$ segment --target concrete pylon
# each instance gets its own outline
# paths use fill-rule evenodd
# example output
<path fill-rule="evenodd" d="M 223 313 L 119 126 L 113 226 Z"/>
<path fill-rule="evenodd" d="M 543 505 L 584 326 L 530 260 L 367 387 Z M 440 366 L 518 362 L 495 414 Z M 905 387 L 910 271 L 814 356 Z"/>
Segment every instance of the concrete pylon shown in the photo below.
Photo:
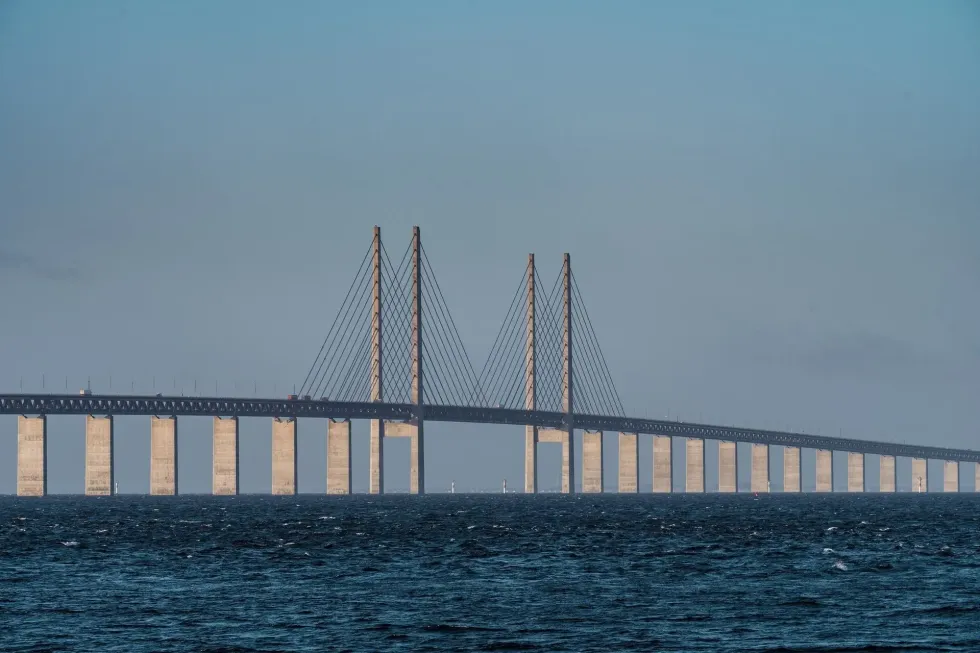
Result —
<path fill-rule="evenodd" d="M 45 496 L 47 492 L 47 425 L 46 416 L 42 415 L 35 417 L 20 415 L 18 419 L 17 462 L 17 496 Z"/>
<path fill-rule="evenodd" d="M 769 462 L 769 446 L 765 444 L 752 443 L 751 478 L 751 491 L 754 493 L 769 492 L 770 488 L 769 471 L 770 467 Z"/>
<path fill-rule="evenodd" d="M 410 457 L 410 494 L 425 494 L 424 441 L 423 353 L 422 286 L 422 269 L 420 227 L 413 227 L 411 285 L 411 400 L 414 406 L 415 433 L 411 436 Z"/>
<path fill-rule="evenodd" d="M 525 380 L 524 405 L 526 410 L 536 410 L 536 325 L 535 302 L 535 264 L 534 253 L 529 253 L 526 277 L 527 293 L 525 343 Z M 538 492 L 537 466 L 538 427 L 529 425 L 525 429 L 525 493 L 533 494 Z"/>
<path fill-rule="evenodd" d="M 114 494 L 114 424 L 112 416 L 104 416 L 100 417 L 90 415 L 86 417 L 85 482 L 85 495 L 90 496 L 108 496 Z"/>
<path fill-rule="evenodd" d="M 956 461 L 944 461 L 944 492 L 959 492 L 959 463 Z"/>
<path fill-rule="evenodd" d="M 239 425 L 237 417 L 223 418 L 214 416 L 213 423 L 213 495 L 237 495 L 239 491 Z"/>
<path fill-rule="evenodd" d="M 351 422 L 347 420 L 339 421 L 331 419 L 328 421 L 327 440 L 327 494 L 339 494 L 346 495 L 352 493 L 351 454 Z"/>
<path fill-rule="evenodd" d="M 847 492 L 865 492 L 864 462 L 864 454 L 852 452 L 848 452 L 847 459 L 848 463 Z"/>
<path fill-rule="evenodd" d="M 604 476 L 603 431 L 583 431 L 582 460 L 582 493 L 603 493 Z"/>
<path fill-rule="evenodd" d="M 815 470 L 816 492 L 833 492 L 834 488 L 833 459 L 833 452 L 830 450 L 816 450 L 815 455 Z"/>
<path fill-rule="evenodd" d="M 293 418 L 274 418 L 272 422 L 272 443 L 271 461 L 272 471 L 271 490 L 273 495 L 295 495 L 297 491 L 298 462 L 297 439 L 297 421 Z"/>
<path fill-rule="evenodd" d="M 372 298 L 371 321 L 370 396 L 371 402 L 382 402 L 384 397 L 383 387 L 382 290 L 382 247 L 380 227 L 375 225 L 372 247 Z M 373 418 L 370 423 L 369 468 L 369 494 L 384 494 L 384 447 L 385 425 L 383 420 Z"/>
<path fill-rule="evenodd" d="M 654 436 L 653 445 L 653 493 L 668 493 L 672 492 L 672 464 L 673 460 L 672 449 L 672 438 L 669 436 Z"/>
<path fill-rule="evenodd" d="M 618 476 L 618 493 L 638 493 L 638 435 L 634 433 L 620 433 L 618 451 L 619 455 Z"/>
<path fill-rule="evenodd" d="M 738 491 L 737 484 L 737 446 L 735 442 L 723 441 L 719 441 L 718 446 L 718 459 L 719 493 L 735 493 Z"/>
<path fill-rule="evenodd" d="M 575 493 L 574 462 L 574 397 L 572 307 L 572 274 L 569 253 L 565 253 L 563 259 L 563 335 L 562 340 L 563 364 L 562 397 L 563 411 L 565 415 L 565 426 L 568 436 L 567 452 L 568 458 L 567 464 L 569 477 L 567 492 Z"/>
<path fill-rule="evenodd" d="M 801 492 L 801 451 L 799 447 L 783 446 L 783 460 L 784 464 L 783 475 L 783 493 L 797 493 Z"/>
<path fill-rule="evenodd" d="M 177 429 L 177 417 L 151 416 L 150 481 L 150 495 L 178 495 L 178 475 L 177 454 L 178 450 Z"/>
<path fill-rule="evenodd" d="M 705 493 L 705 463 L 704 440 L 699 438 L 686 438 L 686 460 L 685 493 Z"/>
<path fill-rule="evenodd" d="M 896 492 L 897 486 L 896 461 L 894 456 L 886 455 L 879 455 L 879 492 L 883 492 L 892 493 Z"/>
<path fill-rule="evenodd" d="M 928 491 L 928 468 L 926 459 L 916 458 L 912 458 L 912 478 L 911 491 L 916 493 Z"/>

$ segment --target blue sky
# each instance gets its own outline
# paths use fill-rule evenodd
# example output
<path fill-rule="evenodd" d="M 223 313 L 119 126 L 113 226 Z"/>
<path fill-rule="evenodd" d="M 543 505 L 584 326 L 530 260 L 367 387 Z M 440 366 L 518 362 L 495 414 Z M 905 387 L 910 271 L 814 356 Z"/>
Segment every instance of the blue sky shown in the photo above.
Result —
<path fill-rule="evenodd" d="M 477 368 L 488 351 L 530 250 L 549 279 L 568 250 L 627 412 L 906 441 L 980 448 L 980 307 L 980 11 L 973 2 L 535 2 L 458 3 L 178 2 L 4 2 L 0 14 L 0 390 L 27 389 L 81 387 L 89 375 L 96 390 L 151 389 L 152 377 L 229 390 L 258 382 L 262 395 L 300 384 L 377 223 L 393 251 L 402 249 L 416 223 Z M 523 451 L 520 429 L 433 425 L 426 464 L 430 489 L 465 479 L 476 488 L 520 483 Z M 51 422 L 51 491 L 82 491 L 82 421 L 67 418 Z M 119 420 L 117 474 L 123 492 L 148 488 L 148 424 Z M 210 489 L 210 424 L 188 419 L 181 427 L 181 478 L 188 492 Z M 243 491 L 266 491 L 269 477 L 268 423 L 243 421 Z M 322 424 L 302 431 L 301 490 L 323 488 Z M 0 418 L 0 492 L 14 491 L 15 419 Z M 387 486 L 407 487 L 407 442 L 390 445 Z M 367 425 L 355 425 L 355 488 L 367 486 Z M 557 475 L 557 457 L 544 452 L 542 475 Z M 615 441 L 609 434 L 608 483 L 614 483 Z M 643 474 L 649 479 L 649 442 L 641 449 Z"/>

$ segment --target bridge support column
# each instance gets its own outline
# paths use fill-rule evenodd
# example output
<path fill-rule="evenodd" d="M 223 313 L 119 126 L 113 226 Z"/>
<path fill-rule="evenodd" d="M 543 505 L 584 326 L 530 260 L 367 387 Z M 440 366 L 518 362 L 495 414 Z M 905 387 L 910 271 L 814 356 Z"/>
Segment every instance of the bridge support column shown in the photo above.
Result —
<path fill-rule="evenodd" d="M 351 424 L 350 420 L 336 421 L 331 418 L 328 422 L 327 437 L 327 494 L 336 494 L 347 495 L 352 493 Z"/>
<path fill-rule="evenodd" d="M 653 493 L 670 493 L 672 490 L 672 438 L 669 436 L 654 436 L 653 445 Z"/>
<path fill-rule="evenodd" d="M 928 492 L 928 476 L 927 459 L 912 458 L 912 492 Z"/>
<path fill-rule="evenodd" d="M 384 494 L 384 473 L 383 442 L 385 434 L 385 423 L 381 420 L 370 420 L 370 442 L 369 465 L 369 494 Z"/>
<path fill-rule="evenodd" d="M 944 461 L 944 492 L 959 492 L 959 463 L 956 461 Z"/>
<path fill-rule="evenodd" d="M 97 417 L 88 414 L 86 418 L 85 488 L 85 494 L 91 496 L 106 496 L 114 494 L 114 471 L 113 466 L 114 444 L 113 416 Z"/>
<path fill-rule="evenodd" d="M 815 450 L 815 469 L 816 492 L 834 492 L 833 482 L 834 478 L 833 469 L 833 451 L 829 450 Z"/>
<path fill-rule="evenodd" d="M 751 491 L 755 493 L 764 492 L 769 492 L 769 445 L 753 443 L 752 448 L 751 487 Z"/>
<path fill-rule="evenodd" d="M 525 426 L 525 479 L 524 492 L 528 494 L 536 494 L 538 490 L 537 471 L 537 458 L 538 428 L 533 426 Z"/>
<path fill-rule="evenodd" d="M 289 418 L 274 418 L 272 424 L 272 495 L 295 495 L 297 491 L 297 420 Z"/>
<path fill-rule="evenodd" d="M 686 460 L 685 493 L 705 493 L 705 467 L 704 440 L 697 438 L 686 438 Z"/>
<path fill-rule="evenodd" d="M 409 490 L 411 494 L 425 494 L 424 483 L 424 433 L 423 424 L 421 419 L 411 435 L 410 445 L 410 488 Z"/>
<path fill-rule="evenodd" d="M 177 436 L 177 417 L 161 417 L 151 416 L 150 489 L 151 495 L 178 495 Z"/>
<path fill-rule="evenodd" d="M 618 493 L 638 493 L 638 435 L 634 433 L 619 433 L 618 456 L 619 460 L 618 471 Z"/>
<path fill-rule="evenodd" d="M 239 490 L 239 426 L 237 417 L 224 418 L 220 417 L 213 417 L 213 485 L 212 494 L 217 495 L 237 495 Z"/>
<path fill-rule="evenodd" d="M 847 488 L 848 492 L 865 492 L 864 464 L 864 455 L 860 453 L 848 452 L 848 467 Z"/>
<path fill-rule="evenodd" d="M 603 431 L 583 431 L 582 438 L 583 442 L 582 449 L 582 493 L 603 493 L 604 470 Z"/>
<path fill-rule="evenodd" d="M 784 464 L 783 475 L 783 493 L 797 493 L 801 492 L 801 451 L 799 447 L 783 446 L 783 460 Z"/>
<path fill-rule="evenodd" d="M 570 450 L 572 445 L 569 431 L 562 429 L 539 429 L 538 436 L 539 442 L 544 443 L 558 443 L 562 445 L 561 488 L 561 493 L 569 493 L 572 488 L 573 479 L 572 470 L 572 459 Z"/>
<path fill-rule="evenodd" d="M 738 489 L 737 486 L 737 447 L 735 442 L 719 441 L 718 446 L 718 459 L 719 493 L 736 493 Z"/>
<path fill-rule="evenodd" d="M 47 427 L 46 416 L 30 417 L 20 415 L 18 420 L 17 487 L 17 496 L 45 496 L 47 492 Z"/>
<path fill-rule="evenodd" d="M 880 455 L 879 460 L 879 492 L 887 492 L 892 493 L 896 492 L 897 485 L 896 464 L 895 456 L 885 455 Z"/>

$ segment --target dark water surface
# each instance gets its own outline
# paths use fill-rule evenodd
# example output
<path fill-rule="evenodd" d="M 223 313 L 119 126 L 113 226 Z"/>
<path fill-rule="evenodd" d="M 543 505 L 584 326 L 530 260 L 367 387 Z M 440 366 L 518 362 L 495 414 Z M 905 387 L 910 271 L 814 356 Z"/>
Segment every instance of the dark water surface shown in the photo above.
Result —
<path fill-rule="evenodd" d="M 0 499 L 0 651 L 980 651 L 980 495 L 881 496 L 611 496 L 241 497 Z"/>

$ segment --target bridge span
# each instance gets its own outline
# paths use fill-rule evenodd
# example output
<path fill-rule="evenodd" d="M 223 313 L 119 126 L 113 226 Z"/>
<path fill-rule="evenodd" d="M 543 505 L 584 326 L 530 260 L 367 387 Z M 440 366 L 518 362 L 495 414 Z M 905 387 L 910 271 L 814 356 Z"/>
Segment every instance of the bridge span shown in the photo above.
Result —
<path fill-rule="evenodd" d="M 378 228 L 297 395 L 284 399 L 209 397 L 27 394 L 0 395 L 0 414 L 18 415 L 18 495 L 44 495 L 47 491 L 47 417 L 51 415 L 86 415 L 86 494 L 112 494 L 114 487 L 114 416 L 139 415 L 150 417 L 151 494 L 177 494 L 177 419 L 184 416 L 213 417 L 213 493 L 236 494 L 239 487 L 238 420 L 264 417 L 272 420 L 272 493 L 296 493 L 297 423 L 312 418 L 327 419 L 327 492 L 337 495 L 351 493 L 351 420 L 370 421 L 369 493 L 384 493 L 384 440 L 393 437 L 410 438 L 410 492 L 425 493 L 424 423 L 429 422 L 464 422 L 521 426 L 525 434 L 525 494 L 538 491 L 538 444 L 561 444 L 561 491 L 602 492 L 604 483 L 603 432 L 618 432 L 618 491 L 639 492 L 639 436 L 653 435 L 653 492 L 672 492 L 675 440 L 683 439 L 686 452 L 684 492 L 705 492 L 705 441 L 717 441 L 719 492 L 770 491 L 771 447 L 783 449 L 783 491 L 802 491 L 802 449 L 815 449 L 816 492 L 834 491 L 833 451 L 847 452 L 847 490 L 865 491 L 865 457 L 878 455 L 880 492 L 895 492 L 898 487 L 896 457 L 912 458 L 911 488 L 924 491 L 928 486 L 927 459 L 943 460 L 944 490 L 958 490 L 960 465 L 974 463 L 975 479 L 980 480 L 980 452 L 974 451 L 716 425 L 627 417 L 566 253 L 554 282 L 543 284 L 533 254 L 529 254 L 516 291 L 481 371 L 475 371 L 422 243 L 418 226 L 398 263 L 389 259 Z M 751 443 L 751 487 L 738 487 L 738 443 Z M 581 467 L 575 463 L 577 430 L 581 438 Z"/>
<path fill-rule="evenodd" d="M 381 420 L 388 430 L 387 437 L 397 437 L 417 424 L 417 405 L 402 403 L 327 401 L 323 400 L 120 395 L 0 394 L 0 414 L 20 416 L 18 431 L 18 494 L 31 495 L 47 493 L 47 416 L 86 415 L 86 494 L 112 494 L 113 485 L 113 416 L 144 416 L 152 418 L 151 470 L 153 493 L 174 494 L 178 492 L 176 461 L 177 417 L 194 416 L 214 417 L 214 464 L 215 494 L 236 494 L 238 490 L 238 418 L 264 418 L 273 419 L 273 493 L 296 493 L 296 425 L 299 420 L 315 419 L 328 420 L 328 492 L 338 494 L 350 494 L 350 421 L 355 420 Z M 539 441 L 562 443 L 566 432 L 583 432 L 582 491 L 602 491 L 602 443 L 595 435 L 607 431 L 619 433 L 619 492 L 638 492 L 638 435 L 654 435 L 654 491 L 673 492 L 674 438 L 683 439 L 687 455 L 685 492 L 705 492 L 704 441 L 718 440 L 720 492 L 750 489 L 754 492 L 769 492 L 770 445 L 782 446 L 784 458 L 783 491 L 801 491 L 801 449 L 816 449 L 817 491 L 834 491 L 830 453 L 837 451 L 848 453 L 848 491 L 865 491 L 864 455 L 879 455 L 881 491 L 897 490 L 896 457 L 913 459 L 912 489 L 927 488 L 925 460 L 944 460 L 944 489 L 958 490 L 960 463 L 976 463 L 975 478 L 980 482 L 980 451 L 937 447 L 710 424 L 602 415 L 573 414 L 571 429 L 564 412 L 464 406 L 423 405 L 424 421 L 508 425 L 539 429 Z M 740 442 L 753 444 L 750 488 L 735 488 L 738 461 L 733 445 Z M 563 491 L 574 492 L 574 469 L 570 469 L 567 454 L 563 456 Z"/>

